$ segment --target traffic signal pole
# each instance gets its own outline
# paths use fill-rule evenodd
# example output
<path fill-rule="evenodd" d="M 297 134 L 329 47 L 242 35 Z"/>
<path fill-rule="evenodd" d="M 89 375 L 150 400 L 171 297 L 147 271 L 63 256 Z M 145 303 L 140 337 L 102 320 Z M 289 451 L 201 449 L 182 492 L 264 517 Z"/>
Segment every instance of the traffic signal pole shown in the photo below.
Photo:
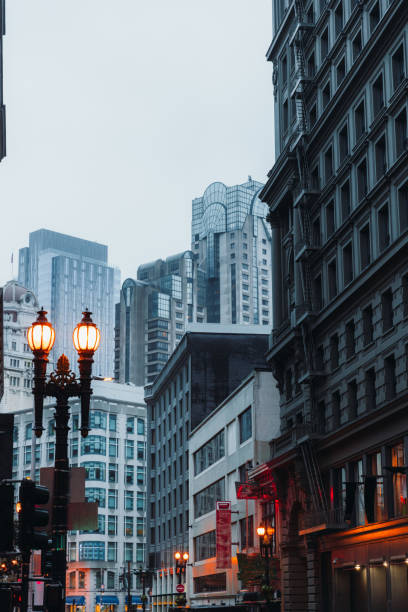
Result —
<path fill-rule="evenodd" d="M 22 566 L 21 577 L 22 575 L 21 598 L 21 612 L 27 612 L 28 606 L 28 598 L 29 576 L 29 570 L 30 558 L 31 550 L 23 550 L 21 560 Z"/>

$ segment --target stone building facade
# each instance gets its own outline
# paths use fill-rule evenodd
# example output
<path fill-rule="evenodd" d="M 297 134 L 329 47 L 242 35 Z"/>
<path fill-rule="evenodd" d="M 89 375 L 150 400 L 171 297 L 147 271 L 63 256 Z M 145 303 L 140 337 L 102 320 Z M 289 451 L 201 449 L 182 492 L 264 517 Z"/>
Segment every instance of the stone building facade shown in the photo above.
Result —
<path fill-rule="evenodd" d="M 271 442 L 271 459 L 251 472 L 257 483 L 273 483 L 275 493 L 276 543 L 281 562 L 284 611 L 404 610 L 407 601 L 406 554 L 408 547 L 408 507 L 407 503 L 408 421 L 405 408 L 408 395 L 408 259 L 407 45 L 408 37 L 408 3 L 397 0 L 335 0 L 327 2 L 274 0 L 274 35 L 267 57 L 273 62 L 277 158 L 260 197 L 269 205 L 272 230 L 273 290 L 273 329 L 268 359 L 279 385 L 281 396 L 281 435 Z"/>

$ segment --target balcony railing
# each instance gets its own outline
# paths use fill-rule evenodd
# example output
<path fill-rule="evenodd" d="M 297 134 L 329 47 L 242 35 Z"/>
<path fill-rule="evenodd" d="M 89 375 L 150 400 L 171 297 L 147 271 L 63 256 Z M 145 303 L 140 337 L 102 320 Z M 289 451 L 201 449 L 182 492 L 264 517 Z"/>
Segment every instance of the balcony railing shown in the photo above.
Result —
<path fill-rule="evenodd" d="M 289 430 L 283 433 L 278 437 L 271 441 L 270 445 L 272 454 L 272 456 L 276 456 L 283 451 L 288 450 L 292 447 L 296 446 L 298 443 L 306 437 L 313 438 L 319 438 L 324 432 L 321 424 L 317 422 L 315 423 L 303 423 L 297 424 Z"/>
<path fill-rule="evenodd" d="M 305 535 L 316 532 L 329 531 L 335 531 L 348 529 L 349 525 L 344 520 L 344 508 L 340 507 L 325 511 L 323 510 L 305 513 L 303 517 L 303 529 L 299 530 L 299 535 Z"/>

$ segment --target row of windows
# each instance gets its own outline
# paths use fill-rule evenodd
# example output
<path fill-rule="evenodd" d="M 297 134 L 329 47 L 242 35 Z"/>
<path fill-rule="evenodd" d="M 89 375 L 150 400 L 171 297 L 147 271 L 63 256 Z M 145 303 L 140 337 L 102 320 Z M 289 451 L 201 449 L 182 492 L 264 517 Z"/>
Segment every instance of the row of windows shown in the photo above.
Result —
<path fill-rule="evenodd" d="M 79 543 L 79 561 L 86 560 L 105 561 L 117 561 L 117 542 L 107 542 L 106 551 L 105 550 L 105 542 L 93 541 L 85 541 Z M 124 561 L 139 562 L 144 562 L 144 545 L 138 542 L 135 547 L 136 555 L 134 553 L 134 548 L 133 543 L 125 542 L 123 546 L 124 557 Z M 69 561 L 76 561 L 76 546 L 72 545 L 76 543 L 71 543 Z M 83 586 L 78 588 L 85 588 L 85 575 L 84 577 Z"/>
<path fill-rule="evenodd" d="M 189 514 L 187 510 L 185 513 L 179 513 L 178 517 L 174 515 L 172 519 L 165 520 L 159 525 L 156 528 L 152 527 L 150 533 L 150 541 L 152 544 L 159 543 L 166 539 L 180 534 L 188 530 L 189 522 Z M 172 558 L 171 562 L 173 562 Z"/>
<path fill-rule="evenodd" d="M 80 467 L 84 467 L 86 472 L 86 479 L 89 480 L 106 481 L 106 464 L 103 462 L 82 462 Z M 145 480 L 145 470 L 144 466 L 136 466 L 136 480 L 135 477 L 135 467 L 132 465 L 126 465 L 124 469 L 124 480 L 125 484 L 130 485 L 136 484 L 143 487 Z M 117 464 L 110 463 L 108 466 L 108 482 L 117 482 L 118 474 Z"/>
<path fill-rule="evenodd" d="M 85 487 L 85 497 L 87 502 L 98 502 L 100 508 L 106 508 L 106 496 L 107 498 L 107 507 L 110 509 L 118 509 L 118 491 L 115 489 L 109 489 L 107 497 L 105 488 L 89 487 Z M 134 491 L 124 490 L 124 510 L 131 511 L 135 509 L 139 511 L 145 511 L 145 491 L 136 491 L 136 507 L 134 503 L 135 499 L 135 495 Z"/>
<path fill-rule="evenodd" d="M 81 534 L 92 533 L 112 536 L 116 536 L 118 533 L 118 517 L 111 514 L 107 516 L 98 513 L 98 526 L 96 530 L 86 530 L 80 531 Z M 125 515 L 123 518 L 123 535 L 128 536 L 132 536 L 143 537 L 145 534 L 145 518 L 141 516 L 136 517 Z M 70 534 L 75 534 L 77 531 L 71 531 Z"/>
<path fill-rule="evenodd" d="M 406 184 L 397 191 L 398 207 L 393 209 L 387 201 L 375 210 L 375 226 L 372 218 L 367 220 L 364 224 L 356 229 L 354 236 L 339 248 L 340 252 L 328 260 L 325 270 L 327 281 L 324 286 L 322 280 L 322 275 L 318 273 L 313 282 L 313 296 L 316 310 L 321 310 L 326 300 L 330 301 L 336 297 L 341 289 L 345 287 L 375 259 L 375 255 L 383 252 L 397 236 L 394 236 L 394 215 L 399 227 L 400 234 L 408 230 L 408 184 Z M 334 222 L 334 203 L 330 202 L 325 209 L 326 223 L 330 230 Z M 339 268 L 342 272 L 343 277 L 339 278 Z M 323 285 L 326 289 L 326 295 L 323 294 Z M 315 222 L 316 232 L 319 224 Z M 339 264 L 339 256 L 341 260 L 341 268 Z"/>
<path fill-rule="evenodd" d="M 216 531 L 213 530 L 202 534 L 194 538 L 194 561 L 199 561 L 208 559 L 216 556 Z M 253 515 L 249 515 L 248 518 L 240 519 L 239 523 L 240 539 L 240 549 L 251 548 L 254 546 L 254 519 Z"/>
<path fill-rule="evenodd" d="M 81 455 L 94 454 L 106 455 L 106 438 L 102 436 L 91 435 L 81 440 Z M 145 461 L 145 442 L 130 440 L 124 439 L 124 453 L 125 459 L 132 459 L 136 458 L 141 461 Z M 116 438 L 108 438 L 108 455 L 111 457 L 118 457 L 119 449 L 119 440 Z M 77 457 L 79 450 L 79 442 L 78 438 L 72 438 L 70 441 L 70 453 L 71 457 Z"/>

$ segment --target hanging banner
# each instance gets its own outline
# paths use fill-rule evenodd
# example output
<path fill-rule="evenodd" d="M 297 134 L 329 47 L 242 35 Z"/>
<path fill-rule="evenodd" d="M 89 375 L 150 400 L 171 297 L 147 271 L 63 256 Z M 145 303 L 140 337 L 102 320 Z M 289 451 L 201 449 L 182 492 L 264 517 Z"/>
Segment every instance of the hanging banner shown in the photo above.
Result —
<path fill-rule="evenodd" d="M 216 501 L 216 569 L 231 569 L 231 502 L 227 501 Z"/>

